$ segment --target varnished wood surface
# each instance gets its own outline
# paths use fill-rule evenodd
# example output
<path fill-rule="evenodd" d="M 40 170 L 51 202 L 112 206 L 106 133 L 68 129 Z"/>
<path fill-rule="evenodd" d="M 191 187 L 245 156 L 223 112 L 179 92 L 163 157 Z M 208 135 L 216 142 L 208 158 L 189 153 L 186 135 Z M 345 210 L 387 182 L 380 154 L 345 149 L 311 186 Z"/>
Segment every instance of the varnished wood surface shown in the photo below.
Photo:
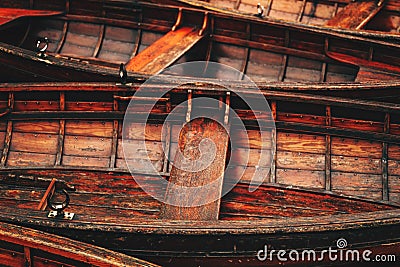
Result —
<path fill-rule="evenodd" d="M 369 0 L 367 1 L 363 1 L 350 3 L 345 7 L 334 17 L 327 22 L 326 25 L 335 27 L 353 29 L 358 30 L 362 28 L 382 9 L 384 5 L 384 1 L 380 1 L 378 2 L 374 0 Z"/>
<path fill-rule="evenodd" d="M 400 109 L 397 104 L 348 99 L 339 97 L 311 95 L 297 92 L 282 92 L 265 89 L 263 93 L 268 100 L 276 103 L 277 148 L 276 169 L 275 175 L 277 183 L 323 189 L 330 183 L 333 192 L 379 200 L 389 191 L 388 199 L 397 204 L 400 200 L 397 166 L 400 159 L 398 151 L 400 142 L 398 135 L 400 127 L 397 119 Z M 139 85 L 117 87 L 105 84 L 62 84 L 32 85 L 5 85 L 1 91 L 0 107 L 4 109 L 11 108 L 10 112 L 1 118 L 0 130 L 3 169 L 28 168 L 107 170 L 127 172 L 125 157 L 131 162 L 138 173 L 153 173 L 154 169 L 140 161 L 144 155 L 140 147 L 140 122 L 130 125 L 128 142 L 131 152 L 124 155 L 122 148 L 122 121 L 127 101 L 118 101 L 118 109 L 114 108 L 115 95 L 128 95 L 133 93 Z M 234 95 L 231 99 L 237 113 L 247 127 L 247 133 L 232 132 L 239 145 L 231 154 L 234 165 L 226 171 L 232 176 L 244 172 L 240 179 L 246 183 L 250 181 L 259 160 L 260 138 L 258 130 L 252 126 L 253 117 L 245 108 L 241 108 L 239 99 Z M 167 115 L 167 101 L 161 101 L 154 109 L 146 128 L 145 138 L 149 157 L 156 171 L 169 175 L 172 166 L 165 159 L 161 141 L 163 117 Z M 177 148 L 180 125 L 171 125 L 169 132 L 170 138 L 170 159 L 173 159 Z M 211 94 L 225 94 L 224 90 L 204 86 L 194 93 L 199 96 Z M 172 91 L 171 99 L 182 99 L 184 91 L 195 87 L 186 86 Z M 363 96 L 369 99 L 369 95 L 381 96 L 381 91 L 376 91 L 365 85 Z M 354 93 L 350 87 L 347 91 L 340 87 L 330 87 L 334 92 L 346 94 Z M 388 174 L 388 185 L 382 186 L 382 178 L 384 174 Z M 395 98 L 397 90 L 395 86 L 388 94 Z M 382 152 L 384 144 L 387 144 L 387 156 Z M 328 151 L 326 136 L 330 137 L 330 147 Z M 332 108 L 329 116 L 325 111 L 327 106 Z M 242 90 L 251 97 L 255 92 Z M 385 168 L 382 162 L 386 157 L 388 164 Z M 270 176 L 260 178 L 269 181 Z M 390 115 L 390 119 L 385 122 L 385 117 Z M 309 90 L 299 86 L 298 90 Z M 328 118 L 332 123 L 325 125 Z M 180 103 L 173 103 L 171 109 Z M 148 90 L 158 90 L 155 86 Z M 95 90 L 96 94 L 86 94 Z M 266 150 L 271 147 L 272 143 L 267 145 Z M 248 137 L 249 143 L 244 142 Z M 160 85 L 161 89 L 167 85 Z"/>
<path fill-rule="evenodd" d="M 217 122 L 209 119 L 198 118 L 192 121 L 181 130 L 178 147 L 170 175 L 169 184 L 166 190 L 165 199 L 168 202 L 162 206 L 161 214 L 161 218 L 176 220 L 218 220 L 224 180 L 224 169 L 228 147 L 229 136 L 225 129 Z M 186 193 L 182 187 L 190 189 L 192 193 Z M 207 144 L 200 143 L 207 138 Z M 195 190 L 195 187 L 203 187 L 202 189 Z M 202 166 L 205 162 L 208 166 Z M 178 167 L 174 166 L 178 163 Z"/>
<path fill-rule="evenodd" d="M 148 262 L 130 257 L 124 254 L 115 252 L 109 250 L 56 235 L 19 226 L 5 223 L 0 223 L 0 264 L 3 266 L 93 266 L 138 266 L 158 266 Z"/>
<path fill-rule="evenodd" d="M 276 139 L 268 138 L 266 143 L 261 143 L 260 130 L 254 123 L 254 111 L 267 121 L 272 118 L 260 110 L 251 111 L 238 96 L 231 92 L 230 105 L 243 121 L 247 131 L 230 130 L 229 135 L 237 141 L 235 149 L 227 148 L 233 167 L 225 170 L 224 187 L 239 177 L 240 181 L 220 202 L 217 220 L 179 220 L 161 217 L 162 203 L 148 195 L 135 181 L 135 177 L 145 178 L 156 191 L 165 193 L 167 189 L 158 183 L 156 179 L 171 179 L 172 164 L 166 159 L 163 150 L 163 135 L 169 138 L 169 158 L 174 159 L 178 147 L 183 144 L 183 133 L 179 139 L 181 124 L 171 123 L 167 131 L 161 129 L 167 114 L 190 97 L 202 97 L 225 98 L 228 90 L 208 84 L 187 85 L 180 87 L 163 83 L 146 89 L 151 97 L 155 91 L 167 88 L 172 90 L 155 105 L 146 124 L 142 121 L 134 121 L 122 128 L 128 101 L 141 84 L 115 86 L 111 84 L 53 83 L 49 84 L 5 84 L 0 87 L 0 109 L 8 111 L 0 119 L 0 147 L 1 151 L 0 184 L 0 220 L 32 227 L 105 247 L 169 266 L 191 264 L 195 261 L 205 265 L 229 265 L 229 261 L 246 261 L 255 258 L 255 252 L 262 248 L 267 238 L 275 248 L 289 248 L 328 247 L 340 237 L 351 236 L 350 242 L 361 249 L 373 248 L 398 253 L 398 239 L 400 191 L 398 166 L 400 161 L 400 122 L 397 117 L 400 112 L 400 105 L 392 103 L 294 92 L 276 91 L 261 87 L 261 95 L 271 104 L 276 120 Z M 44 211 L 37 209 L 51 182 L 56 177 L 55 187 L 68 190 L 71 201 L 67 211 L 77 214 L 72 221 L 47 219 L 48 209 Z M 249 191 L 249 183 L 259 163 L 260 149 L 275 150 L 273 175 L 258 177 L 265 182 L 255 191 Z M 253 90 L 241 88 L 246 97 L 260 98 Z M 213 116 L 225 116 L 225 110 L 204 106 L 213 110 Z M 362 90 L 378 95 L 370 84 L 365 84 Z M 123 130 L 129 148 L 125 154 L 122 147 Z M 125 162 L 127 158 L 132 165 L 133 176 L 129 173 Z M 337 93 L 348 93 L 342 87 L 331 87 Z M 140 144 L 144 125 L 145 152 Z M 155 168 L 143 162 L 143 157 L 148 157 Z M 297 91 L 307 91 L 307 87 L 297 86 Z M 179 262 L 184 254 L 188 262 Z M 389 93 L 395 93 L 398 87 L 394 86 Z M 145 105 L 136 112 L 145 112 Z M 237 122 L 228 120 L 233 128 Z M 200 245 L 205 243 L 209 244 L 206 249 Z"/>
<path fill-rule="evenodd" d="M 275 82 L 349 82 L 357 79 L 358 65 L 349 65 L 327 57 L 325 52 L 337 52 L 363 60 L 371 59 L 379 63 L 398 67 L 400 63 L 398 57 L 400 49 L 398 45 L 357 37 L 350 37 L 346 35 L 284 22 L 267 21 L 230 14 L 164 5 L 153 5 L 149 3 L 130 3 L 123 1 L 117 1 L 100 3 L 95 1 L 88 3 L 78 3 L 53 6 L 46 2 L 37 6 L 66 11 L 66 15 L 47 19 L 37 19 L 21 23 L 2 31 L 1 62 L 3 69 L 1 81 L 118 81 L 118 68 L 121 62 L 136 71 L 144 71 L 141 75 L 134 72 L 129 73 L 128 80 L 143 80 L 143 75 L 149 75 L 153 72 L 148 69 L 139 70 L 150 54 L 156 71 L 172 64 L 197 60 L 218 62 L 238 69 L 256 81 Z M 180 13 L 182 18 L 177 32 L 187 28 L 196 28 L 203 33 L 202 38 L 192 32 L 184 37 L 179 44 L 169 45 L 170 49 L 157 49 L 157 40 L 169 39 L 173 27 L 178 19 Z M 48 37 L 50 41 L 46 58 L 39 58 L 35 50 L 36 39 L 42 37 Z M 375 75 L 374 71 L 369 72 L 368 80 L 385 80 L 389 82 L 394 79 L 390 68 L 387 76 Z M 226 79 L 222 73 L 215 73 L 216 78 Z M 180 76 L 184 73 L 174 73 Z M 7 7 L 8 2 L 2 4 Z M 372 63 L 371 68 L 376 68 Z"/>
<path fill-rule="evenodd" d="M 353 1 L 347 0 L 341 1 L 331 0 L 308 1 L 310 0 L 274 0 L 258 1 L 246 0 L 242 1 L 226 0 L 209 0 L 205 1 L 187 0 L 171 0 L 170 3 L 174 3 L 213 10 L 218 10 L 224 12 L 232 12 L 253 15 L 257 15 L 257 4 L 260 3 L 264 8 L 263 19 L 275 19 L 310 25 L 315 25 L 322 26 L 331 24 L 335 21 L 342 23 L 345 28 L 351 28 L 351 24 L 358 24 L 358 30 L 363 29 L 361 32 L 370 36 L 384 38 L 390 35 L 396 39 L 398 36 L 400 23 L 399 18 L 399 5 L 397 1 L 393 0 L 375 1 L 366 0 Z M 359 34 L 361 31 L 347 31 L 347 33 L 354 34 Z M 352 10 L 351 16 L 346 15 Z"/>
<path fill-rule="evenodd" d="M 188 27 L 184 27 L 175 31 L 171 31 L 145 49 L 144 51 L 137 56 L 131 59 L 126 65 L 127 70 L 133 72 L 141 72 L 149 74 L 157 74 L 177 60 L 187 51 L 205 36 L 200 35 L 197 29 Z"/>
<path fill-rule="evenodd" d="M 63 13 L 61 12 L 42 10 L 36 10 L 22 9 L 4 8 L 0 8 L 0 27 L 17 19 L 24 17 L 44 17 L 49 16 L 60 15 Z"/>

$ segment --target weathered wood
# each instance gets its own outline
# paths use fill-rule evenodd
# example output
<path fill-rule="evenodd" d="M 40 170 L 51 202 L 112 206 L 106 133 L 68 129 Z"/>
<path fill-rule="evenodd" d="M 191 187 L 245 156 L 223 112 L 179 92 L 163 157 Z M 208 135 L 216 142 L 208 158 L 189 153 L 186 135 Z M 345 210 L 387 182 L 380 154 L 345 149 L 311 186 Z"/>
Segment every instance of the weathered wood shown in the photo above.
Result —
<path fill-rule="evenodd" d="M 54 178 L 53 178 L 50 183 L 39 204 L 37 208 L 39 210 L 45 210 L 47 206 L 47 199 L 51 197 L 53 194 L 55 190 L 56 179 Z"/>
<path fill-rule="evenodd" d="M 198 31 L 194 28 L 187 27 L 183 27 L 175 31 L 171 31 L 133 58 L 126 64 L 127 71 L 138 72 L 142 72 L 152 74 L 156 74 L 174 62 L 204 37 L 204 35 L 199 35 Z"/>
<path fill-rule="evenodd" d="M 376 61 L 373 61 L 356 57 L 335 52 L 327 52 L 327 56 L 328 56 L 341 62 L 353 65 L 359 66 L 363 68 L 368 68 L 380 71 L 387 72 L 391 72 L 395 75 L 392 75 L 392 79 L 400 79 L 400 67 L 396 65 L 392 65 Z M 370 79 L 378 79 L 382 77 L 377 76 L 379 77 L 370 77 Z"/>
<path fill-rule="evenodd" d="M 42 17 L 60 15 L 64 12 L 46 10 L 37 10 L 27 9 L 7 8 L 0 8 L 0 27 L 22 17 Z"/>
<path fill-rule="evenodd" d="M 216 122 L 208 119 L 196 119 L 186 124 L 181 132 L 180 137 L 179 153 L 175 157 L 165 197 L 166 203 L 172 204 L 164 204 L 160 216 L 165 219 L 186 220 L 218 220 L 224 173 L 224 168 L 228 144 L 228 134 L 224 128 Z M 214 145 L 209 144 L 205 147 L 203 142 L 212 142 Z M 200 187 L 196 190 L 192 190 L 196 187 Z M 182 189 L 187 187 L 189 190 Z"/>
<path fill-rule="evenodd" d="M 6 247 L 8 253 L 12 254 L 11 261 L 13 265 L 18 263 L 15 258 L 19 253 L 18 249 L 20 246 L 23 250 L 23 260 L 21 266 L 43 266 L 39 264 L 57 263 L 64 266 L 78 265 L 107 266 L 158 266 L 148 262 L 119 253 L 63 237 L 15 225 L 0 223 L 0 240 L 8 243 L 10 247 Z M 39 254 L 42 252 L 48 253 L 45 259 L 35 256 L 35 252 Z M 7 261 L 4 257 L 0 257 L 0 264 L 9 265 L 10 261 Z"/>
<path fill-rule="evenodd" d="M 366 0 L 360 1 L 352 2 L 342 9 L 336 16 L 329 20 L 326 24 L 328 26 L 343 28 L 348 29 L 353 29 L 357 30 L 361 29 L 383 8 L 384 4 L 384 0 L 378 0 L 380 1 L 372 0 Z"/>

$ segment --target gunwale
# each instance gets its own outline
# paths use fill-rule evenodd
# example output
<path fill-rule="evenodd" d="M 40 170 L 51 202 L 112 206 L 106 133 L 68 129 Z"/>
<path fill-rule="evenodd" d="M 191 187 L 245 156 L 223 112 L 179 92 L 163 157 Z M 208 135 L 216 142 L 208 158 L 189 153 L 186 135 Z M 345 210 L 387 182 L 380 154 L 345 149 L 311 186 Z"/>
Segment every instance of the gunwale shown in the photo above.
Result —
<path fill-rule="evenodd" d="M 325 23 L 330 19 L 318 17 L 321 21 L 317 23 L 309 22 L 303 22 L 302 19 L 298 21 L 299 16 L 295 19 L 294 18 L 284 19 L 281 14 L 270 14 L 272 10 L 273 1 L 268 1 L 267 10 L 268 14 L 263 16 L 262 20 L 280 21 L 284 21 L 296 24 L 305 25 L 311 28 L 324 28 L 336 32 L 357 36 L 361 36 L 385 40 L 389 40 L 394 42 L 398 42 L 400 37 L 398 33 L 400 28 L 397 29 L 397 33 L 392 30 L 365 29 L 365 26 L 371 23 L 375 24 L 375 29 L 378 24 L 375 20 L 380 21 L 376 17 L 382 16 L 379 13 L 387 13 L 387 15 L 393 15 L 399 18 L 398 10 L 396 10 L 395 1 L 384 1 L 383 8 L 379 10 L 377 14 L 369 18 L 367 24 L 355 30 L 325 25 L 321 23 L 322 19 Z M 236 7 L 231 7 L 227 6 L 227 1 L 224 2 L 220 4 L 214 3 L 217 1 L 201 0 L 169 0 L 168 3 L 181 5 L 196 8 L 200 8 L 230 14 L 246 16 L 250 18 L 255 17 L 257 9 L 257 2 L 253 3 L 254 12 L 250 13 L 246 7 L 246 11 Z M 334 7 L 343 8 L 352 2 L 348 1 L 327 1 L 321 0 L 316 3 L 314 2 L 315 5 L 324 4 L 329 7 Z M 281 10 L 277 12 L 293 15 L 293 13 Z M 252 4 L 246 1 L 245 5 L 250 5 Z M 236 1 L 240 6 L 242 1 Z M 309 1 L 305 1 L 305 5 L 309 4 Z M 337 12 L 332 12 L 332 15 L 339 13 Z M 303 10 L 299 10 L 299 15 L 300 15 Z M 310 18 L 314 18 L 311 15 Z"/>
<path fill-rule="evenodd" d="M 76 261 L 75 264 L 90 264 L 93 266 L 149 266 L 158 266 L 142 260 L 141 260 L 119 253 L 115 252 L 99 247 L 63 237 L 32 229 L 23 227 L 13 224 L 9 224 L 1 222 L 0 225 L 0 241 L 4 241 L 10 243 L 22 246 L 26 251 L 30 251 L 29 253 L 30 259 L 25 254 L 25 260 L 34 266 L 39 265 L 41 261 L 40 257 L 44 255 L 36 255 L 37 251 L 53 254 Z M 12 265 L 16 263 L 15 252 L 6 251 L 14 257 Z M 0 259 L 3 264 L 10 264 L 9 259 Z M 8 247 L 3 247 L 4 243 L 1 243 L 1 251 Z M 60 264 L 60 262 L 50 262 L 54 264 Z M 49 261 L 56 260 L 58 259 L 47 259 Z M 46 258 L 43 262 L 46 263 Z"/>

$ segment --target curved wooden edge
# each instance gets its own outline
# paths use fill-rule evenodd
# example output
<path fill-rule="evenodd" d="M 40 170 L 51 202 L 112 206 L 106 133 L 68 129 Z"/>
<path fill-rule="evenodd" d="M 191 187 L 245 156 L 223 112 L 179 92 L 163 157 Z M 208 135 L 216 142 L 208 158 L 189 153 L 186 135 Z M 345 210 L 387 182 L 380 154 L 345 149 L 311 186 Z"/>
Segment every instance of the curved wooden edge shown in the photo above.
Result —
<path fill-rule="evenodd" d="M 117 267 L 124 266 L 140 266 L 144 267 L 159 266 L 152 263 L 106 249 L 67 238 L 20 226 L 4 223 L 0 223 L 0 240 L 46 252 L 78 261 L 84 263 L 90 264 L 94 266 L 113 266 Z"/>
<path fill-rule="evenodd" d="M 22 17 L 39 17 L 50 16 L 61 15 L 65 12 L 60 11 L 42 10 L 21 9 L 15 8 L 0 8 L 0 27 Z"/>
<path fill-rule="evenodd" d="M 392 72 L 393 74 L 393 79 L 400 79 L 400 66 L 385 64 L 387 63 L 382 63 L 377 61 L 369 60 L 364 59 L 344 54 L 335 52 L 326 52 L 326 55 L 331 58 L 340 62 L 352 65 L 369 68 L 371 69 L 375 69 L 387 72 L 391 74 Z"/>
<path fill-rule="evenodd" d="M 358 30 L 362 28 L 382 9 L 385 0 L 381 0 L 378 2 L 374 0 L 368 0 L 366 1 L 361 1 L 353 2 L 349 3 L 346 7 L 334 17 L 327 22 L 326 25 L 332 27 L 337 27 Z"/>
<path fill-rule="evenodd" d="M 107 223 L 101 222 L 94 224 L 93 217 L 85 219 L 86 215 L 81 215 L 81 221 L 55 221 L 46 217 L 45 212 L 33 210 L 29 212 L 25 210 L 16 214 L 15 209 L 7 207 L 3 209 L 0 215 L 0 221 L 34 225 L 39 226 L 83 230 L 128 233 L 167 234 L 193 235 L 214 234 L 236 234 L 243 235 L 261 234 L 304 233 L 358 229 L 366 229 L 372 227 L 400 226 L 400 209 L 376 211 L 353 214 L 346 214 L 322 216 L 318 217 L 317 221 L 315 217 L 288 218 L 282 219 L 267 219 L 239 221 L 226 220 L 208 221 L 198 221 L 168 220 L 154 219 L 144 220 L 140 218 L 127 224 L 121 223 Z"/>

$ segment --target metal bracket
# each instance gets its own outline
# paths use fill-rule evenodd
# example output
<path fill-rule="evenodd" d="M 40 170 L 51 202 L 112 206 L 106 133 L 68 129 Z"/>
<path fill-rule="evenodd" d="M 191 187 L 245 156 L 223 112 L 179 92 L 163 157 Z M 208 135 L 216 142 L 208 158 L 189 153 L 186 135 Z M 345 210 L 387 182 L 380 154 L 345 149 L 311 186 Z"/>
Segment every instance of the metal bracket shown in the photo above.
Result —
<path fill-rule="evenodd" d="M 49 218 L 57 218 L 61 219 L 72 220 L 75 214 L 74 213 L 66 212 L 62 212 L 60 213 L 56 211 L 50 211 L 47 216 Z"/>
<path fill-rule="evenodd" d="M 59 192 L 62 192 L 65 196 L 65 198 L 63 202 L 53 202 L 52 200 L 54 196 L 54 193 L 51 197 L 47 198 L 47 203 L 48 207 L 52 210 L 48 213 L 47 217 L 49 218 L 62 219 L 72 220 L 74 216 L 74 213 L 66 212 L 64 212 L 64 209 L 68 207 L 70 201 L 70 197 L 65 189 Z"/>
<path fill-rule="evenodd" d="M 36 49 L 40 58 L 42 58 L 46 57 L 46 55 L 45 53 L 48 47 L 49 43 L 49 39 L 46 37 L 42 38 L 37 39 L 36 44 Z"/>

